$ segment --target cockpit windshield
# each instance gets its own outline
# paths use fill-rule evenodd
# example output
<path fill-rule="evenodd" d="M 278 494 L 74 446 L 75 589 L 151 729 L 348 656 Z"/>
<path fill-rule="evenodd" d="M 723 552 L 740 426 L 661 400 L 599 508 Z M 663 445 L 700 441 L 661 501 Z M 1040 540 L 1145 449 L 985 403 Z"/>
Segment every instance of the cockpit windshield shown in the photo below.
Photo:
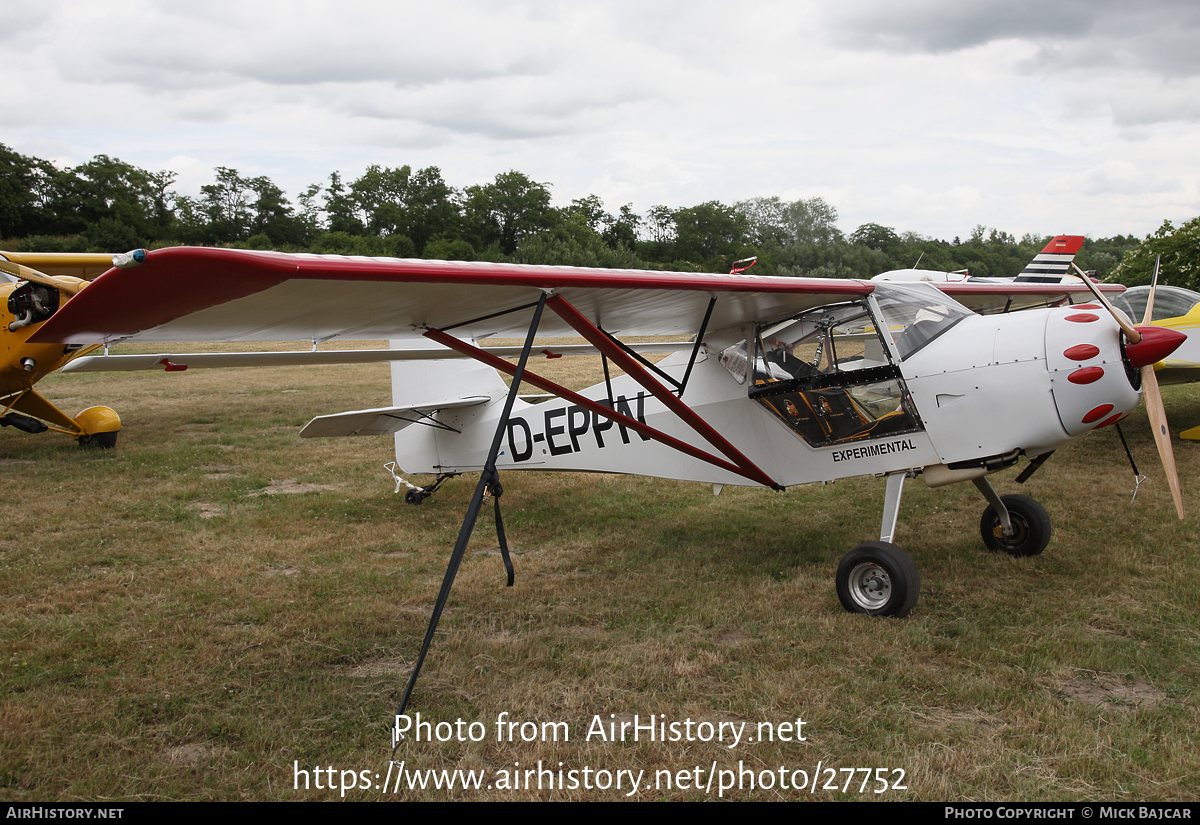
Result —
<path fill-rule="evenodd" d="M 891 337 L 901 361 L 907 359 L 962 320 L 975 314 L 930 284 L 920 283 L 877 283 L 872 295 L 882 313 L 886 332 Z"/>

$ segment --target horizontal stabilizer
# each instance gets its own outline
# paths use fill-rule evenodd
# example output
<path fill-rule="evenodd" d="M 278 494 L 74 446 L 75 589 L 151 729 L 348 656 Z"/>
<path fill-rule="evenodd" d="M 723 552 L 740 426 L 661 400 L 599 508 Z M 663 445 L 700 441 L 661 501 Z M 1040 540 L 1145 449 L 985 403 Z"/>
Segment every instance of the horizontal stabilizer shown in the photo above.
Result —
<path fill-rule="evenodd" d="M 179 371 L 191 368 L 306 366 L 463 358 L 460 354 L 448 348 L 431 349 L 386 349 L 250 352 L 172 353 L 124 355 L 98 355 L 76 358 L 62 368 L 64 373 L 81 372 L 158 370 Z M 591 344 L 535 346 L 531 356 L 553 358 L 565 355 L 596 355 L 599 351 Z M 669 353 L 688 349 L 693 345 L 689 342 L 665 342 L 667 343 L 631 344 L 629 348 L 640 353 Z M 500 357 L 520 357 L 522 346 L 484 347 L 487 352 Z"/>
<path fill-rule="evenodd" d="M 490 396 L 470 396 L 460 398 L 437 401 L 410 406 L 351 411 L 313 418 L 300 432 L 301 437 L 307 438 L 322 437 L 391 435 L 414 423 L 423 423 L 433 426 L 442 426 L 430 417 L 438 410 L 473 406 L 489 402 Z"/>

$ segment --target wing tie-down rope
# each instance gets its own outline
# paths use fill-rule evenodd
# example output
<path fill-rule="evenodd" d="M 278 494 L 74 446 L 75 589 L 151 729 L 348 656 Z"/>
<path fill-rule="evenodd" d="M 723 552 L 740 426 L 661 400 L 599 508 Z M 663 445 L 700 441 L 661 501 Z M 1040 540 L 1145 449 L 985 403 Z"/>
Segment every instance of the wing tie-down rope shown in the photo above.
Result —
<path fill-rule="evenodd" d="M 495 504 L 496 524 L 502 555 L 508 575 L 508 586 L 513 584 L 514 573 L 500 515 L 499 498 L 502 493 L 496 463 L 505 430 L 513 408 L 546 301 L 547 295 L 543 293 L 536 306 L 526 339 L 485 464 L 461 528 L 442 583 L 418 657 L 396 713 L 397 718 L 404 714 L 448 597 L 483 503 L 484 494 L 490 489 Z M 393 755 L 400 742 L 397 737 L 393 749 Z"/>
<path fill-rule="evenodd" d="M 512 587 L 515 580 L 515 574 L 503 525 L 500 507 L 500 498 L 503 493 L 503 489 L 500 483 L 498 470 L 494 470 L 493 477 L 489 482 L 485 492 L 485 498 L 488 494 L 493 498 L 495 523 L 501 556 L 507 573 L 507 581 L 506 586 Z"/>
<path fill-rule="evenodd" d="M 1139 473 L 1138 469 L 1125 438 L 1119 421 L 1115 427 L 1130 463 L 1132 471 L 1134 475 L 1135 486 L 1132 492 L 1131 504 L 1135 502 L 1141 483 L 1146 480 L 1146 476 Z"/>

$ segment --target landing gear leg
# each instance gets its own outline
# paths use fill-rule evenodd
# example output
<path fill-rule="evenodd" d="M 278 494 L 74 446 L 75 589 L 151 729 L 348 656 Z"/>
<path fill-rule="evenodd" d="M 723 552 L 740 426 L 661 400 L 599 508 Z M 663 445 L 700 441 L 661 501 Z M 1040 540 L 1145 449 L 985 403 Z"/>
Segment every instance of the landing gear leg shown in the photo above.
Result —
<path fill-rule="evenodd" d="M 907 472 L 899 472 L 887 475 L 885 498 L 881 528 L 880 541 L 889 543 L 893 542 L 904 483 L 907 477 Z"/>
<path fill-rule="evenodd" d="M 1002 535 L 1010 539 L 1014 534 L 1014 528 L 1007 508 L 1003 500 L 996 492 L 986 477 L 973 479 L 974 484 L 990 505 L 990 508 L 1002 529 Z"/>
<path fill-rule="evenodd" d="M 446 473 L 438 474 L 433 484 L 422 486 L 413 485 L 397 474 L 396 470 L 398 469 L 396 462 L 390 462 L 384 465 L 392 476 L 396 484 L 395 493 L 399 493 L 402 486 L 407 486 L 408 489 L 405 494 L 405 502 L 412 505 L 420 505 L 427 498 L 437 491 L 440 486 L 449 478 L 455 477 L 458 473 Z"/>
<path fill-rule="evenodd" d="M 458 474 L 452 473 L 446 473 L 444 474 L 439 474 L 433 484 L 422 487 L 414 487 L 408 490 L 405 495 L 405 501 L 410 504 L 419 505 L 423 503 L 424 499 L 433 495 L 446 480 L 453 477 Z"/>

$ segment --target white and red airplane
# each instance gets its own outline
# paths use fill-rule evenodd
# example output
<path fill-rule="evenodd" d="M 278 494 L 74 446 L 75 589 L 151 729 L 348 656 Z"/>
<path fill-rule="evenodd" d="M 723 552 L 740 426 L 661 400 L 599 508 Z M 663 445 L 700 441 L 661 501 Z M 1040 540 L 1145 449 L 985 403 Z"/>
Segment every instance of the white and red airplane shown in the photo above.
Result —
<path fill-rule="evenodd" d="M 903 617 L 917 605 L 921 578 L 910 556 L 892 543 L 905 481 L 919 475 L 932 487 L 970 480 L 987 500 L 980 531 L 986 547 L 1019 556 L 1041 554 L 1051 538 L 1050 517 L 1032 497 L 997 494 L 986 477 L 1028 457 L 1023 481 L 1059 446 L 1128 415 L 1144 392 L 1181 519 L 1182 503 L 1152 366 L 1178 346 L 1183 334 L 1156 326 L 1133 327 L 1117 312 L 1092 304 L 979 316 L 949 296 L 991 301 L 1077 295 L 1086 288 L 1105 301 L 1095 284 L 926 284 L 587 269 L 565 267 L 359 258 L 189 248 L 131 252 L 43 323 L 30 341 L 81 345 L 144 342 L 281 340 L 392 339 L 393 407 L 317 417 L 301 431 L 306 436 L 394 434 L 397 463 L 405 472 L 438 474 L 434 485 L 409 488 L 407 499 L 418 503 L 454 473 L 481 472 L 398 713 L 404 713 L 487 491 L 497 497 L 497 529 L 511 585 L 513 576 L 498 505 L 500 470 L 589 470 L 772 488 L 865 475 L 886 478 L 880 537 L 852 549 L 839 563 L 835 579 L 840 602 L 850 612 Z M 581 336 L 604 357 L 606 381 L 582 392 L 571 391 L 528 370 L 530 354 L 558 355 L 534 345 L 538 336 Z M 691 342 L 654 366 L 622 337 L 689 334 Z M 525 337 L 524 347 L 490 351 L 477 343 L 490 336 Z M 517 397 L 524 382 L 557 398 L 532 405 Z M 609 362 L 626 374 L 608 379 Z M 498 373 L 514 376 L 508 388 Z"/>
<path fill-rule="evenodd" d="M 446 475 L 482 471 L 477 500 L 500 470 L 588 470 L 774 488 L 869 474 L 887 479 L 879 540 L 857 546 L 839 564 L 837 595 L 848 611 L 904 616 L 917 604 L 920 576 L 908 555 L 892 544 L 904 482 L 920 475 L 930 487 L 973 481 L 987 502 L 981 533 L 986 546 L 1016 555 L 1040 554 L 1051 538 L 1046 511 L 1028 496 L 997 496 L 986 477 L 1028 457 L 1027 477 L 1057 446 L 1128 415 L 1153 377 L 1152 366 L 1184 338 L 1165 328 L 1123 326 L 1096 303 L 981 317 L 955 301 L 1077 295 L 1089 287 L 1077 284 L 940 284 L 896 283 L 301 255 L 183 247 L 128 254 L 43 324 L 32 340 L 83 345 L 122 342 L 393 339 L 393 407 L 317 417 L 301 433 L 306 436 L 395 434 L 397 464 L 406 472 Z M 526 369 L 538 336 L 579 335 L 625 374 L 581 392 L 570 391 Z M 652 366 L 622 337 L 688 334 L 692 342 Z M 488 336 L 527 337 L 526 347 L 490 351 L 477 343 Z M 524 382 L 557 398 L 531 405 L 516 396 Z M 412 488 L 408 499 L 420 501 L 431 488 Z M 498 373 L 517 375 L 509 390 Z M 503 356 L 521 355 L 516 367 Z"/>

